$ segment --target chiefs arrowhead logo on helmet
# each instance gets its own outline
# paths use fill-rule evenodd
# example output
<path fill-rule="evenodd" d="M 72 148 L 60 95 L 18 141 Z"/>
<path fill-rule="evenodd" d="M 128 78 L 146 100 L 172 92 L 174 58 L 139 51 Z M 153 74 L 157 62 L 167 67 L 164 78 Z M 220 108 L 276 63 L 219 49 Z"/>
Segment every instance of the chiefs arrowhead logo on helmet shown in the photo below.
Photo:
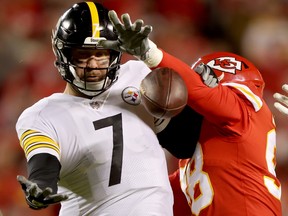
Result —
<path fill-rule="evenodd" d="M 237 83 L 242 84 L 248 87 L 253 92 L 258 95 L 262 97 L 265 84 L 261 74 L 257 68 L 249 61 L 243 57 L 233 53 L 225 52 L 217 52 L 201 57 L 192 67 L 194 70 L 201 62 L 207 65 L 213 70 L 217 77 L 220 83 Z"/>
<path fill-rule="evenodd" d="M 236 60 L 235 58 L 227 57 L 221 57 L 217 59 L 215 59 L 207 63 L 208 67 L 209 65 L 210 67 L 218 70 L 221 71 L 233 74 L 236 74 L 236 70 L 241 71 L 241 61 Z"/>

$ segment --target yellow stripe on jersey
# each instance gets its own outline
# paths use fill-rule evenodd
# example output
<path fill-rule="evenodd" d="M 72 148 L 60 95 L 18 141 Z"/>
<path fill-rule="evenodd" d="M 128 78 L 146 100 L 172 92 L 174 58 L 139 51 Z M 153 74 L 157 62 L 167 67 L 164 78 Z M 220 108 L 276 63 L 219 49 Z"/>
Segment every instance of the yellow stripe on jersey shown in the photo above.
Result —
<path fill-rule="evenodd" d="M 250 101 L 254 108 L 256 112 L 260 110 L 263 104 L 262 100 L 256 95 L 246 86 L 242 84 L 234 83 L 223 83 L 222 85 L 226 86 L 230 86 L 233 87 L 237 89 L 244 94 L 245 97 Z"/>
<path fill-rule="evenodd" d="M 51 143 L 51 142 L 55 144 L 56 145 L 57 145 L 53 140 L 48 137 L 41 135 L 35 135 L 27 137 L 22 141 L 22 146 L 23 148 L 27 148 L 31 143 L 40 143 L 38 142 L 45 143 Z"/>
<path fill-rule="evenodd" d="M 28 157 L 28 154 L 32 151 L 36 149 L 43 148 L 49 148 L 54 150 L 59 154 L 60 154 L 59 149 L 58 149 L 53 146 L 49 144 L 36 144 L 38 145 L 31 146 L 25 150 L 25 153 Z"/>
<path fill-rule="evenodd" d="M 90 10 L 92 26 L 92 38 L 98 38 L 100 37 L 99 24 L 99 17 L 97 7 L 96 7 L 95 3 L 91 2 L 86 2 Z"/>
<path fill-rule="evenodd" d="M 29 153 L 36 149 L 47 148 L 52 150 L 56 152 L 58 156 L 59 154 L 60 156 L 60 149 L 59 144 L 49 137 L 37 131 L 33 130 L 27 130 L 21 135 L 20 140 L 21 147 L 22 147 L 25 153 L 26 157 L 28 157 Z"/>

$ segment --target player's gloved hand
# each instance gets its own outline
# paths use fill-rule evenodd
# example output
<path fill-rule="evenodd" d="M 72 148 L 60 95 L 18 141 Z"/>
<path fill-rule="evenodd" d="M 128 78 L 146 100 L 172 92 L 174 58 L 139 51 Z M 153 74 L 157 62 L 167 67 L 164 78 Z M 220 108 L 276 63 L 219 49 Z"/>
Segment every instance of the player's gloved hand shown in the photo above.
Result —
<path fill-rule="evenodd" d="M 276 101 L 274 104 L 274 106 L 277 110 L 286 115 L 288 115 L 288 94 L 287 95 L 287 96 L 284 95 L 279 93 L 275 93 L 273 96 Z M 287 83 L 286 85 L 285 83 L 282 87 L 283 91 L 287 93 L 288 93 L 288 87 Z"/>
<path fill-rule="evenodd" d="M 218 79 L 216 75 L 211 68 L 207 65 L 203 64 L 199 64 L 194 70 L 200 75 L 201 75 L 202 81 L 203 79 L 204 84 L 211 88 L 218 86 Z"/>
<path fill-rule="evenodd" d="M 137 56 L 141 56 L 145 54 L 150 48 L 148 40 L 148 36 L 152 30 L 152 26 L 147 25 L 143 26 L 144 22 L 140 19 L 138 19 L 132 24 L 129 14 L 126 13 L 121 16 L 122 22 L 119 19 L 116 12 L 113 10 L 108 13 L 109 18 L 117 32 L 119 36 L 117 41 L 101 41 L 101 45 L 103 45 L 106 49 L 108 45 L 108 47 L 115 50 L 120 51 L 126 52 L 132 55 Z"/>
<path fill-rule="evenodd" d="M 37 210 L 42 209 L 47 207 L 51 204 L 55 204 L 65 200 L 68 199 L 68 195 L 62 194 L 52 194 L 52 189 L 48 187 L 43 190 L 39 188 L 37 184 L 32 182 L 32 181 L 27 180 L 24 176 L 18 175 L 17 178 L 18 181 L 22 187 L 23 190 L 25 194 L 26 201 L 30 208 Z"/>
<path fill-rule="evenodd" d="M 129 14 L 126 13 L 121 16 L 122 23 L 119 18 L 117 14 L 114 10 L 110 10 L 108 14 L 110 20 L 112 24 L 117 32 L 118 36 L 118 40 L 114 41 L 104 40 L 99 42 L 99 45 L 106 49 L 112 49 L 117 51 L 124 52 L 130 54 L 143 61 L 150 67 L 155 67 L 159 64 L 162 59 L 163 55 L 162 51 L 158 49 L 156 45 L 148 38 L 149 35 L 152 31 L 152 26 L 148 25 L 144 25 L 143 19 L 138 19 L 132 24 Z"/>

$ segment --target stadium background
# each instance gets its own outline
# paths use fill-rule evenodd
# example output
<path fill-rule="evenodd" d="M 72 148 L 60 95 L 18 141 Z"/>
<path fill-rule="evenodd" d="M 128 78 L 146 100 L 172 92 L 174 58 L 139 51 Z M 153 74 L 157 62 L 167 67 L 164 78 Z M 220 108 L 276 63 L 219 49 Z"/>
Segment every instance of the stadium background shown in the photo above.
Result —
<path fill-rule="evenodd" d="M 283 216 L 288 216 L 288 118 L 277 112 L 272 105 L 274 101 L 272 96 L 275 91 L 281 91 L 281 85 L 288 82 L 288 0 L 180 0 L 176 1 L 168 0 L 102 0 L 101 3 L 121 14 L 127 12 L 131 15 L 132 20 L 143 18 L 145 22 L 154 26 L 151 39 L 167 51 L 189 64 L 193 63 L 198 57 L 210 52 L 223 50 L 235 52 L 248 58 L 260 69 L 266 82 L 264 97 L 275 116 L 277 127 L 277 155 L 278 159 L 277 174 L 281 181 L 282 185 Z M 21 189 L 16 180 L 16 174 L 26 174 L 25 159 L 18 142 L 15 130 L 15 123 L 20 113 L 27 107 L 39 99 L 56 91 L 62 91 L 65 83 L 61 78 L 53 64 L 54 58 L 51 47 L 51 30 L 55 25 L 59 16 L 76 1 L 68 0 L 1 0 L 0 11 L 0 133 L 1 140 L 0 145 L 0 216 L 30 216 L 39 215 L 39 212 L 30 210 L 25 203 Z M 177 161 L 167 153 L 167 161 L 170 173 L 177 167 Z M 57 215 L 58 205 L 42 211 L 41 215 L 52 216 Z M 124 54 L 123 63 L 132 57 Z"/>

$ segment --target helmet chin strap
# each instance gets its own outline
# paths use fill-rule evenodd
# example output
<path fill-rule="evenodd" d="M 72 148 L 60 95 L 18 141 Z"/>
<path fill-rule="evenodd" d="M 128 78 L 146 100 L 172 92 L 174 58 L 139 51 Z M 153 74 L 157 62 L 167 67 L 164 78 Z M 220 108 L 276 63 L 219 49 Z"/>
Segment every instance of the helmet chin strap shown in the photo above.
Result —
<path fill-rule="evenodd" d="M 91 97 L 91 98 L 96 96 L 102 93 L 103 92 L 96 92 L 88 91 L 81 89 L 77 88 L 78 91 L 83 94 L 89 97 Z"/>
<path fill-rule="evenodd" d="M 76 95 L 76 96 L 80 94 L 81 95 L 85 97 L 90 99 L 102 93 L 103 92 L 98 92 L 86 91 L 82 89 L 78 88 L 76 88 L 78 87 L 74 85 L 70 83 L 69 83 L 71 90 L 75 92 L 76 93 L 71 95 Z"/>
<path fill-rule="evenodd" d="M 106 86 L 107 86 L 107 84 L 110 80 L 106 78 L 105 79 L 98 82 L 90 82 L 92 83 L 86 82 L 85 88 L 86 86 L 86 89 L 99 90 L 99 91 L 90 91 L 79 88 L 78 88 L 75 86 L 78 90 L 80 92 L 83 94 L 84 94 L 90 97 L 93 97 L 98 95 L 105 91 L 103 87 Z M 100 91 L 101 90 L 103 89 L 103 91 Z"/>
<path fill-rule="evenodd" d="M 112 81 L 106 76 L 103 80 L 95 82 L 87 82 L 80 79 L 77 74 L 73 66 L 69 65 L 69 69 L 72 74 L 73 74 L 74 78 L 73 82 L 71 84 L 76 91 L 81 93 L 89 97 L 93 97 L 98 95 L 102 93 L 106 87 L 107 86 L 109 86 Z"/>

